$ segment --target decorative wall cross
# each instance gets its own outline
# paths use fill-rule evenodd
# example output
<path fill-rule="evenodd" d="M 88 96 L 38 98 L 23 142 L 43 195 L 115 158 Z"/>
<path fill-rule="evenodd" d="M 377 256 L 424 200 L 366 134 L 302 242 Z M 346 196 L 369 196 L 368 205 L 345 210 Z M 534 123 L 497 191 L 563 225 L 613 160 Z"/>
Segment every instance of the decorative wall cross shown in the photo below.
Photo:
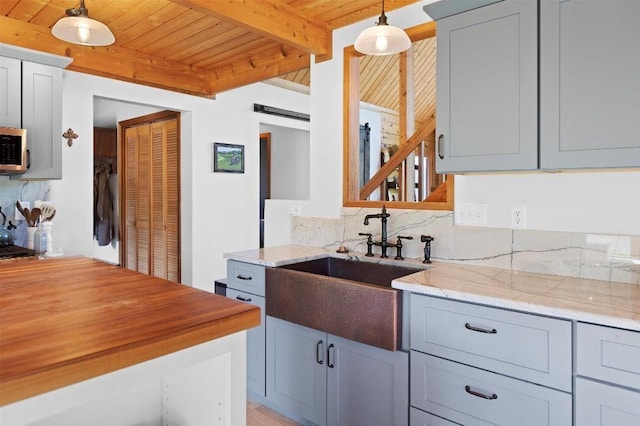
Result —
<path fill-rule="evenodd" d="M 68 146 L 71 147 L 73 144 L 73 140 L 77 138 L 78 136 L 70 127 L 62 136 L 67 139 Z"/>

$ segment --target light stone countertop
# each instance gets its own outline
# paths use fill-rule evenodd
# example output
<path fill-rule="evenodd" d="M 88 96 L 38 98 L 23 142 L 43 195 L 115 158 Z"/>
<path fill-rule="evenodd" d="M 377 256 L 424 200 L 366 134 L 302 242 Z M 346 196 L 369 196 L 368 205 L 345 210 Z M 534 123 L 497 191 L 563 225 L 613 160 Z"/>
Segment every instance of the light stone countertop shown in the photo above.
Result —
<path fill-rule="evenodd" d="M 437 262 L 427 266 L 414 258 L 396 262 L 392 259 L 365 258 L 363 253 L 338 254 L 334 251 L 310 246 L 290 245 L 284 246 L 224 254 L 224 258 L 273 267 L 322 258 L 329 256 L 422 268 L 428 269 L 392 281 L 392 287 L 412 292 L 466 302 L 476 303 L 520 311 L 640 331 L 640 285 L 561 276 L 453 263 Z"/>

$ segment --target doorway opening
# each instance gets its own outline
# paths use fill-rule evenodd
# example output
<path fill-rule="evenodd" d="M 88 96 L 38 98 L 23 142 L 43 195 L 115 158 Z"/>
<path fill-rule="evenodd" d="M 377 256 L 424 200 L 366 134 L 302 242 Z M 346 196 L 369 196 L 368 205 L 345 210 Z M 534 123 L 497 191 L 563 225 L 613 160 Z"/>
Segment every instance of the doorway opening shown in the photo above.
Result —
<path fill-rule="evenodd" d="M 154 113 L 163 110 L 159 107 L 95 96 L 93 102 L 94 150 L 94 173 L 99 163 L 106 163 L 108 172 L 108 184 L 113 200 L 112 211 L 113 229 L 112 238 L 108 241 L 103 240 L 101 244 L 96 237 L 96 213 L 95 208 L 96 200 L 94 200 L 94 239 L 93 257 L 104 262 L 120 265 L 120 229 L 119 224 L 120 218 L 119 205 L 120 193 L 118 183 L 121 173 L 119 166 L 120 153 L 118 145 L 118 139 L 117 130 L 119 121 Z"/>

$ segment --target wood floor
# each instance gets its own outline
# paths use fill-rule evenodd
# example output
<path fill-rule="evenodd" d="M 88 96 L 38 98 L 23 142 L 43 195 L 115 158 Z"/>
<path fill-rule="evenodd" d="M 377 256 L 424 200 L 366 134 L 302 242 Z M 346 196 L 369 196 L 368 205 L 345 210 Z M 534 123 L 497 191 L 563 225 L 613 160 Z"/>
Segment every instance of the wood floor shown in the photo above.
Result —
<path fill-rule="evenodd" d="M 251 401 L 247 401 L 247 426 L 296 426 L 300 424 L 260 404 Z"/>

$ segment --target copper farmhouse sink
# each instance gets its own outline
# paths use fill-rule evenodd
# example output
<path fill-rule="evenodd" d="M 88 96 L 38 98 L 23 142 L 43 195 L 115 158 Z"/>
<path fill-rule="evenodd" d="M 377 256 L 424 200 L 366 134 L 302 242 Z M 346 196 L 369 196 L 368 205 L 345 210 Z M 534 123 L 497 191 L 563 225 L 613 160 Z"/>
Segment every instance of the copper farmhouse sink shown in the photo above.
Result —
<path fill-rule="evenodd" d="M 266 269 L 266 314 L 274 317 L 319 330 L 348 339 L 393 351 L 401 348 L 402 324 L 402 291 L 391 288 L 391 280 L 422 270 L 413 268 L 367 262 L 352 261 L 329 257 L 280 267 Z"/>

